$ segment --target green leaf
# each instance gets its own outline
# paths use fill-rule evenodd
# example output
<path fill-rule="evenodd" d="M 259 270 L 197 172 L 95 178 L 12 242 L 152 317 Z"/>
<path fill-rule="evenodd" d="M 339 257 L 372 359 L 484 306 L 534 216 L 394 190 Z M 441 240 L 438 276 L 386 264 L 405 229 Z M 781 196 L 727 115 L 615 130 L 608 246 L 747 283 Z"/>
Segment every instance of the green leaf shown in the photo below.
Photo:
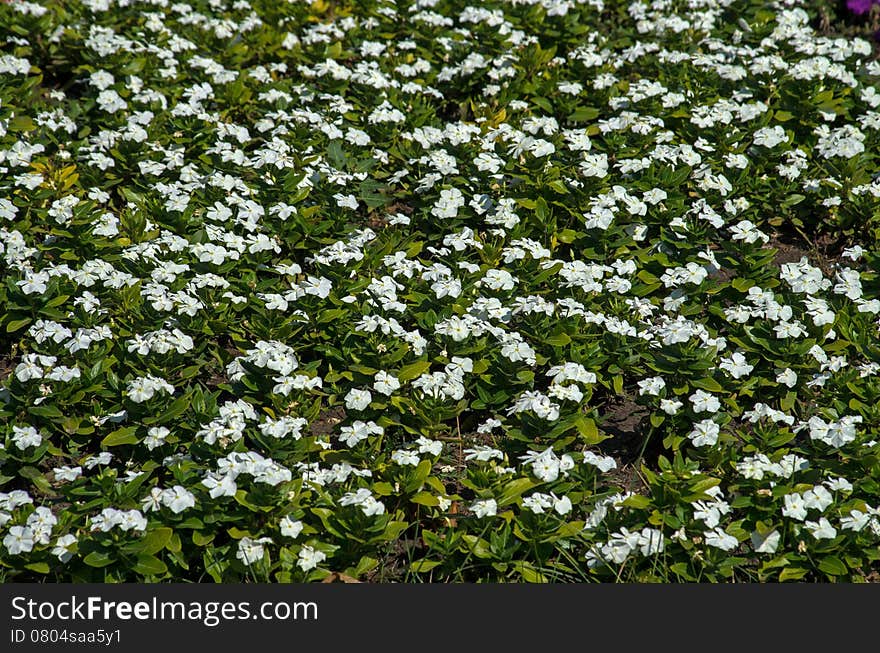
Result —
<path fill-rule="evenodd" d="M 135 426 L 126 426 L 112 432 L 101 441 L 102 446 L 107 447 L 111 447 L 129 444 L 135 444 L 139 441 L 136 435 L 137 427 Z"/>
<path fill-rule="evenodd" d="M 169 551 L 176 554 L 180 554 L 182 547 L 182 543 L 181 539 L 179 535 L 174 532 L 171 537 L 167 543 L 166 542 L 165 548 Z"/>
<path fill-rule="evenodd" d="M 53 308 L 59 306 L 65 302 L 69 299 L 69 295 L 62 295 L 57 296 L 49 301 L 45 304 L 44 308 Z"/>
<path fill-rule="evenodd" d="M 192 529 L 200 529 L 204 527 L 204 523 L 197 518 L 191 517 L 177 524 L 176 527 L 179 529 L 183 528 Z"/>
<path fill-rule="evenodd" d="M 31 318 L 24 318 L 20 319 L 11 321 L 6 324 L 6 332 L 11 333 L 17 331 L 25 326 L 31 322 Z"/>
<path fill-rule="evenodd" d="M 586 107 L 579 107 L 572 113 L 568 116 L 568 120 L 572 122 L 586 122 L 594 120 L 598 117 L 600 112 L 598 108 L 585 106 Z"/>
<path fill-rule="evenodd" d="M 548 578 L 532 565 L 524 561 L 519 561 L 514 564 L 514 568 L 521 574 L 524 581 L 528 583 L 548 583 Z"/>
<path fill-rule="evenodd" d="M 42 574 L 47 574 L 50 570 L 49 565 L 45 562 L 37 562 L 24 565 L 26 569 Z"/>
<path fill-rule="evenodd" d="M 19 475 L 31 481 L 36 488 L 43 494 L 47 495 L 58 496 L 48 479 L 36 468 L 32 466 L 24 466 L 19 471 Z"/>
<path fill-rule="evenodd" d="M 461 536 L 467 546 L 469 551 L 475 556 L 479 558 L 484 559 L 493 557 L 490 547 L 487 541 L 482 538 L 469 534 Z"/>
<path fill-rule="evenodd" d="M 792 581 L 796 581 L 801 579 L 808 573 L 807 569 L 796 567 L 787 567 L 779 574 L 779 582 Z"/>
<path fill-rule="evenodd" d="M 24 132 L 36 129 L 36 125 L 30 117 L 23 115 L 19 115 L 9 120 L 8 129 L 11 132 Z"/>
<path fill-rule="evenodd" d="M 819 570 L 831 576 L 842 576 L 848 574 L 849 571 L 846 565 L 840 558 L 833 556 L 827 556 L 821 560 L 818 566 Z"/>
<path fill-rule="evenodd" d="M 747 292 L 752 287 L 756 285 L 755 282 L 750 279 L 742 278 L 734 278 L 731 282 L 731 286 L 735 289 L 741 292 Z"/>
<path fill-rule="evenodd" d="M 381 540 L 389 541 L 397 539 L 400 534 L 408 527 L 408 523 L 404 521 L 390 521 L 381 536 Z"/>
<path fill-rule="evenodd" d="M 669 187 L 674 188 L 683 184 L 688 178 L 692 171 L 692 167 L 686 166 L 682 168 L 674 171 L 670 176 L 668 184 Z"/>
<path fill-rule="evenodd" d="M 423 573 L 429 571 L 437 566 L 441 564 L 441 561 L 420 560 L 413 562 L 410 566 L 410 570 L 414 573 Z"/>
<path fill-rule="evenodd" d="M 86 556 L 83 560 L 84 563 L 89 566 L 99 568 L 104 567 L 113 563 L 114 559 L 110 557 L 110 555 L 106 553 L 97 551 L 93 551 Z"/>
<path fill-rule="evenodd" d="M 439 505 L 439 499 L 430 492 L 422 491 L 414 495 L 410 500 L 412 502 L 417 504 L 431 507 Z"/>
<path fill-rule="evenodd" d="M 696 578 L 690 574 L 686 563 L 679 562 L 671 565 L 669 570 L 671 571 L 687 581 L 692 582 L 696 581 Z"/>
<path fill-rule="evenodd" d="M 624 506 L 640 509 L 645 509 L 651 506 L 651 501 L 648 497 L 641 495 L 632 495 L 622 502 Z"/>
<path fill-rule="evenodd" d="M 558 232 L 557 237 L 558 241 L 565 244 L 571 244 L 578 236 L 578 232 L 571 229 L 563 229 L 562 231 Z"/>
<path fill-rule="evenodd" d="M 373 491 L 380 496 L 389 496 L 394 493 L 394 489 L 390 482 L 381 481 L 383 482 L 378 482 L 373 485 Z"/>
<path fill-rule="evenodd" d="M 719 479 L 709 477 L 711 478 L 705 478 L 698 481 L 691 485 L 689 489 L 693 493 L 705 493 L 709 489 L 717 486 L 721 483 Z"/>
<path fill-rule="evenodd" d="M 552 346 L 563 346 L 567 345 L 571 343 L 571 338 L 565 333 L 563 332 L 558 334 L 549 336 L 545 340 L 546 343 Z"/>
<path fill-rule="evenodd" d="M 723 392 L 723 387 L 718 382 L 711 378 L 705 378 L 691 381 L 691 385 L 697 388 L 702 389 L 708 392 Z"/>
<path fill-rule="evenodd" d="M 548 184 L 548 187 L 560 194 L 567 194 L 570 192 L 561 179 L 556 179 Z"/>
<path fill-rule="evenodd" d="M 180 373 L 180 379 L 189 379 L 194 377 L 198 375 L 203 369 L 203 365 L 194 365 L 184 368 Z"/>
<path fill-rule="evenodd" d="M 528 478 L 519 478 L 509 482 L 504 486 L 500 494 L 497 498 L 497 506 L 503 506 L 512 503 L 525 492 L 539 484 Z"/>
<path fill-rule="evenodd" d="M 161 575 L 167 572 L 167 566 L 157 557 L 150 555 L 143 554 L 138 556 L 135 564 L 132 569 L 137 573 L 147 576 Z"/>
<path fill-rule="evenodd" d="M 583 441 L 587 444 L 597 444 L 606 438 L 600 434 L 594 420 L 580 416 L 574 421 L 574 423 Z"/>
<path fill-rule="evenodd" d="M 194 530 L 192 533 L 192 540 L 195 545 L 199 547 L 203 547 L 207 545 L 214 540 L 215 535 L 213 533 L 209 534 L 205 534 L 200 531 Z"/>
<path fill-rule="evenodd" d="M 550 215 L 550 210 L 548 206 L 546 201 L 540 196 L 536 201 L 535 215 L 543 222 L 547 220 Z"/>
<path fill-rule="evenodd" d="M 55 418 L 59 418 L 63 417 L 63 414 L 56 405 L 50 405 L 46 406 L 34 406 L 27 408 L 30 414 L 42 417 Z"/>
<path fill-rule="evenodd" d="M 327 147 L 327 154 L 330 161 L 333 166 L 338 169 L 343 169 L 346 161 L 346 156 L 339 140 L 332 140 Z"/>
<path fill-rule="evenodd" d="M 320 312 L 317 319 L 317 323 L 328 323 L 336 321 L 347 315 L 349 311 L 339 308 L 334 309 L 330 309 Z"/>
<path fill-rule="evenodd" d="M 425 482 L 425 480 L 430 473 L 432 466 L 432 462 L 429 460 L 422 460 L 410 474 L 404 489 L 406 493 L 415 492 L 421 489 Z"/>
<path fill-rule="evenodd" d="M 402 367 L 396 376 L 400 382 L 404 382 L 412 380 L 416 378 L 428 370 L 431 365 L 430 361 L 417 361 Z"/>
<path fill-rule="evenodd" d="M 152 555 L 162 550 L 170 540 L 173 533 L 172 529 L 168 527 L 160 527 L 147 533 L 141 540 L 139 549 L 142 554 Z"/>

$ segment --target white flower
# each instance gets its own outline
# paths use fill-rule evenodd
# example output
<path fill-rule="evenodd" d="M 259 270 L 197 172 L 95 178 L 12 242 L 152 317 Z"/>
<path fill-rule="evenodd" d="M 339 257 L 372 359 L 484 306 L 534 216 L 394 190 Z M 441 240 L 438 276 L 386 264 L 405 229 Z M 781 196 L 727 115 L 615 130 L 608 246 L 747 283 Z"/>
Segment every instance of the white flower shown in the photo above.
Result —
<path fill-rule="evenodd" d="M 56 481 L 65 481 L 70 482 L 74 481 L 82 475 L 82 468 L 79 466 L 75 467 L 63 466 L 61 467 L 53 468 L 54 476 Z"/>
<path fill-rule="evenodd" d="M 684 404 L 679 400 L 671 399 L 660 399 L 660 405 L 661 409 L 666 413 L 670 415 L 675 415 Z"/>
<path fill-rule="evenodd" d="M 818 485 L 812 489 L 805 491 L 802 495 L 805 507 L 809 509 L 813 508 L 817 509 L 821 512 L 833 503 L 833 496 L 825 487 Z"/>
<path fill-rule="evenodd" d="M 778 547 L 781 537 L 780 533 L 775 529 L 769 533 L 763 535 L 756 531 L 752 532 L 750 538 L 755 552 L 760 553 L 775 553 Z"/>
<path fill-rule="evenodd" d="M 12 440 L 16 447 L 23 450 L 31 446 L 38 447 L 42 442 L 42 435 L 34 427 L 30 426 L 23 427 L 13 426 L 13 431 Z"/>
<path fill-rule="evenodd" d="M 175 513 L 178 514 L 191 507 L 195 507 L 195 496 L 183 486 L 175 485 L 173 488 L 164 490 L 161 497 L 162 503 L 169 508 Z"/>
<path fill-rule="evenodd" d="M 639 381 L 637 385 L 639 386 L 639 395 L 643 395 L 647 394 L 657 396 L 665 387 L 665 380 L 659 376 L 654 376 Z"/>
<path fill-rule="evenodd" d="M 372 395 L 368 390 L 355 388 L 347 393 L 345 397 L 345 407 L 351 410 L 363 410 L 372 402 Z"/>
<path fill-rule="evenodd" d="M 553 451 L 551 447 L 539 453 L 531 451 L 520 459 L 532 464 L 532 473 L 541 480 L 547 482 L 555 481 L 558 477 L 561 471 L 561 460 Z"/>
<path fill-rule="evenodd" d="M 147 435 L 143 441 L 144 445 L 151 451 L 157 447 L 162 445 L 167 437 L 170 433 L 169 429 L 165 427 L 152 427 L 147 431 Z"/>
<path fill-rule="evenodd" d="M 593 465 L 603 472 L 607 472 L 617 467 L 617 464 L 613 457 L 609 456 L 600 456 L 590 451 L 588 451 L 583 453 L 583 462 Z"/>
<path fill-rule="evenodd" d="M 149 375 L 133 379 L 129 382 L 126 394 L 130 399 L 136 403 L 141 403 L 151 398 L 159 391 L 166 392 L 170 394 L 174 393 L 174 387 L 163 379 Z"/>
<path fill-rule="evenodd" d="M 302 531 L 304 527 L 303 523 L 300 521 L 292 519 L 288 516 L 283 517 L 279 523 L 281 534 L 286 537 L 289 537 L 293 539 L 297 538 Z"/>
<path fill-rule="evenodd" d="M 56 540 L 55 545 L 51 552 L 54 555 L 62 562 L 67 562 L 72 558 L 73 554 L 72 547 L 77 541 L 76 535 L 71 534 L 67 534 L 60 537 Z"/>
<path fill-rule="evenodd" d="M 497 502 L 493 499 L 487 499 L 483 500 L 478 500 L 470 506 L 470 510 L 479 518 L 490 516 L 495 516 L 497 513 Z"/>
<path fill-rule="evenodd" d="M 492 460 L 492 459 L 503 460 L 504 455 L 501 451 L 486 445 L 476 445 L 472 448 L 464 449 L 465 461 L 476 460 L 480 462 L 486 462 Z"/>
<path fill-rule="evenodd" d="M 640 553 L 644 556 L 654 555 L 663 552 L 665 548 L 665 540 L 661 530 L 645 527 L 638 534 L 637 546 L 639 547 Z"/>
<path fill-rule="evenodd" d="M 102 452 L 96 456 L 90 456 L 83 462 L 83 466 L 89 470 L 99 465 L 109 465 L 113 459 L 111 452 Z"/>
<path fill-rule="evenodd" d="M 236 558 L 242 561 L 244 564 L 249 566 L 263 558 L 265 553 L 263 544 L 272 542 L 270 538 L 266 537 L 255 539 L 248 537 L 243 537 L 239 542 Z"/>
<path fill-rule="evenodd" d="M 385 507 L 383 503 L 373 497 L 369 490 L 365 488 L 360 488 L 355 492 L 348 492 L 340 498 L 339 504 L 344 506 L 349 505 L 359 506 L 366 516 L 378 515 L 385 513 Z"/>
<path fill-rule="evenodd" d="M 568 514 L 573 509 L 572 503 L 568 496 L 557 497 L 551 493 L 554 499 L 553 506 L 554 511 L 558 513 L 561 516 Z"/>
<path fill-rule="evenodd" d="M 27 519 L 26 525 L 32 529 L 34 540 L 41 544 L 49 544 L 49 539 L 54 526 L 59 522 L 50 509 L 44 506 L 39 506 L 35 510 Z"/>
<path fill-rule="evenodd" d="M 418 452 L 410 450 L 404 450 L 400 449 L 394 451 L 391 458 L 396 464 L 403 466 L 409 465 L 413 466 L 417 466 L 421 461 L 419 457 Z"/>
<path fill-rule="evenodd" d="M 744 355 L 739 352 L 735 352 L 729 357 L 723 357 L 719 365 L 720 368 L 728 371 L 733 378 L 738 379 L 744 376 L 748 376 L 755 367 L 748 363 Z"/>
<path fill-rule="evenodd" d="M 783 321 L 774 326 L 774 330 L 778 339 L 793 338 L 798 338 L 808 333 L 803 327 L 803 324 L 796 320 L 794 321 Z"/>
<path fill-rule="evenodd" d="M 325 553 L 316 549 L 309 545 L 303 545 L 299 552 L 297 565 L 305 572 L 309 571 L 317 567 L 320 562 L 324 561 L 327 557 Z"/>
<path fill-rule="evenodd" d="M 871 515 L 854 508 L 847 516 L 841 518 L 840 523 L 842 529 L 858 532 L 864 529 L 868 524 L 871 519 Z"/>
<path fill-rule="evenodd" d="M 846 479 L 842 477 L 828 478 L 824 483 L 831 491 L 839 491 L 844 493 L 848 493 L 852 492 L 853 488 L 852 484 Z"/>
<path fill-rule="evenodd" d="M 153 487 L 147 496 L 142 499 L 141 504 L 143 510 L 147 512 L 157 511 L 161 508 L 162 502 L 163 492 L 162 488 L 157 487 Z"/>
<path fill-rule="evenodd" d="M 26 355 L 21 362 L 15 367 L 15 377 L 21 382 L 25 382 L 32 379 L 42 378 L 44 374 L 43 367 L 37 364 L 35 356 L 30 355 Z"/>
<path fill-rule="evenodd" d="M 551 497 L 546 494 L 536 492 L 528 497 L 524 498 L 522 503 L 523 507 L 528 509 L 537 514 L 543 514 L 546 508 L 550 507 L 552 504 Z"/>
<path fill-rule="evenodd" d="M 390 396 L 395 390 L 399 389 L 401 385 L 399 380 L 393 375 L 383 370 L 376 373 L 373 386 L 376 391 L 388 396 Z"/>
<path fill-rule="evenodd" d="M 819 417 L 814 415 L 807 423 L 810 430 L 810 438 L 813 440 L 819 440 L 831 446 L 839 448 L 850 442 L 854 441 L 857 437 L 856 424 L 862 421 L 862 416 L 846 416 L 835 422 L 826 422 Z"/>
<path fill-rule="evenodd" d="M 719 425 L 709 418 L 696 423 L 688 436 L 695 446 L 713 445 L 717 442 L 720 431 Z"/>
<path fill-rule="evenodd" d="M 738 544 L 737 538 L 728 534 L 718 526 L 712 530 L 704 533 L 706 544 L 729 552 L 736 548 Z"/>
<path fill-rule="evenodd" d="M 786 369 L 779 373 L 776 378 L 776 381 L 790 388 L 794 388 L 797 383 L 798 378 L 796 373 L 790 368 L 786 368 Z"/>
<path fill-rule="evenodd" d="M 351 194 L 346 194 L 338 193 L 333 196 L 337 203 L 337 206 L 344 208 L 349 208 L 353 210 L 357 210 L 358 206 L 357 198 Z"/>
<path fill-rule="evenodd" d="M 784 506 L 782 510 L 782 514 L 787 517 L 801 521 L 805 520 L 807 515 L 807 508 L 800 493 L 793 493 L 784 495 Z"/>
<path fill-rule="evenodd" d="M 698 389 L 693 394 L 689 396 L 694 412 L 705 412 L 716 413 L 720 408 L 720 402 L 715 396 L 702 390 Z"/>
<path fill-rule="evenodd" d="M 235 496 L 238 489 L 232 474 L 226 474 L 218 475 L 212 474 L 202 480 L 201 484 L 209 489 L 209 494 L 213 499 L 221 496 Z"/>
<path fill-rule="evenodd" d="M 439 218 L 444 219 L 453 218 L 457 216 L 459 208 L 465 206 L 465 202 L 462 192 L 455 188 L 450 189 L 445 189 L 441 191 L 440 196 L 431 210 L 431 214 Z"/>
<path fill-rule="evenodd" d="M 339 439 L 348 446 L 351 447 L 366 439 L 371 435 L 383 435 L 384 429 L 371 421 L 365 422 L 360 420 L 356 420 L 350 425 L 341 427 L 340 432 Z"/>
<path fill-rule="evenodd" d="M 806 521 L 804 525 L 807 530 L 817 539 L 834 539 L 837 535 L 837 531 L 825 517 L 821 517 L 818 522 Z"/>
<path fill-rule="evenodd" d="M 421 435 L 416 441 L 419 446 L 418 451 L 421 453 L 427 453 L 434 456 L 439 456 L 443 449 L 443 442 L 438 440 L 432 440 Z"/>
<path fill-rule="evenodd" d="M 13 555 L 30 552 L 35 544 L 33 531 L 30 527 L 12 526 L 9 530 L 8 534 L 3 538 L 3 543 L 9 553 Z"/>
<path fill-rule="evenodd" d="M 781 143 L 786 142 L 788 138 L 783 127 L 776 125 L 773 127 L 764 127 L 757 130 L 754 134 L 754 144 L 764 146 L 768 148 L 772 148 Z"/>

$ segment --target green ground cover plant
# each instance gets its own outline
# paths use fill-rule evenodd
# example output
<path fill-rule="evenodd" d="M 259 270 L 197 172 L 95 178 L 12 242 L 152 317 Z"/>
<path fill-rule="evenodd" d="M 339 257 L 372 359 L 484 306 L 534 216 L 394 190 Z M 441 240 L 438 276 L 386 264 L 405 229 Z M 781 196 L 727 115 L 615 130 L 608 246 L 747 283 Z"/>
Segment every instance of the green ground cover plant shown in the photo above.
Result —
<path fill-rule="evenodd" d="M 827 5 L 791 0 L 519 0 L 497 1 L 42 0 L 0 3 L 0 579 L 6 582 L 306 582 L 339 579 L 378 582 L 866 582 L 880 578 L 880 280 L 879 68 L 867 16 L 834 30 Z"/>

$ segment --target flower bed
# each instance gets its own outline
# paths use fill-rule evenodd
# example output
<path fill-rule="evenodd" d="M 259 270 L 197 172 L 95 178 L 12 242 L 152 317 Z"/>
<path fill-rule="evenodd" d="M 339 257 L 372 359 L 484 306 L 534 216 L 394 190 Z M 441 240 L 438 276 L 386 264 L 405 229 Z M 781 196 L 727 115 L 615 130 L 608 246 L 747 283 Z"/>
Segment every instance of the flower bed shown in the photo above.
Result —
<path fill-rule="evenodd" d="M 373 581 L 876 581 L 880 535 L 878 284 L 880 69 L 868 40 L 819 35 L 806 3 L 708 0 L 619 3 L 599 0 L 356 2 L 47 0 L 0 5 L 0 437 L 0 578 L 6 581 L 313 581 L 339 577 Z"/>

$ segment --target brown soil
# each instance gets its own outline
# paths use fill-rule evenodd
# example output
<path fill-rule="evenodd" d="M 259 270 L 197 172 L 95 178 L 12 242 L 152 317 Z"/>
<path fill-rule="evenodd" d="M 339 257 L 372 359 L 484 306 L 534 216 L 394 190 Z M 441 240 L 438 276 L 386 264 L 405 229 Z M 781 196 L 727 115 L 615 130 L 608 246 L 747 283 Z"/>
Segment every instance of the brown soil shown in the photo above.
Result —
<path fill-rule="evenodd" d="M 321 412 L 316 420 L 311 423 L 309 428 L 311 436 L 328 435 L 335 432 L 337 425 L 347 417 L 346 413 L 343 407 L 334 407 Z"/>
<path fill-rule="evenodd" d="M 0 356 L 0 382 L 4 381 L 7 377 L 11 375 L 15 366 L 12 357 L 3 355 L 5 356 Z"/>
<path fill-rule="evenodd" d="M 829 234 L 821 233 L 816 235 L 813 241 L 807 242 L 800 234 L 777 233 L 768 241 L 768 247 L 776 248 L 777 252 L 772 261 L 776 265 L 797 262 L 804 256 L 811 264 L 820 268 L 825 276 L 833 277 L 835 267 L 834 262 L 838 260 L 844 247 L 844 243 L 839 239 L 835 238 Z"/>
<path fill-rule="evenodd" d="M 607 455 L 611 455 L 625 463 L 632 463 L 638 456 L 643 444 L 643 438 L 646 432 L 645 425 L 650 413 L 648 409 L 635 403 L 631 398 L 614 397 L 603 411 L 600 429 L 613 436 L 599 445 Z"/>
<path fill-rule="evenodd" d="M 798 262 L 801 258 L 806 256 L 809 260 L 809 252 L 795 244 L 784 242 L 775 237 L 768 242 L 768 246 L 775 248 L 777 252 L 773 259 L 773 263 L 778 266 L 785 264 Z"/>
<path fill-rule="evenodd" d="M 612 437 L 600 443 L 598 448 L 606 455 L 612 456 L 617 461 L 617 468 L 609 472 L 606 477 L 623 490 L 639 493 L 646 488 L 638 469 L 645 463 L 650 463 L 661 452 L 656 442 L 653 447 L 651 442 L 645 443 L 648 432 L 648 419 L 651 413 L 648 409 L 635 403 L 632 399 L 623 397 L 614 397 L 603 412 L 603 419 L 600 429 Z"/>

